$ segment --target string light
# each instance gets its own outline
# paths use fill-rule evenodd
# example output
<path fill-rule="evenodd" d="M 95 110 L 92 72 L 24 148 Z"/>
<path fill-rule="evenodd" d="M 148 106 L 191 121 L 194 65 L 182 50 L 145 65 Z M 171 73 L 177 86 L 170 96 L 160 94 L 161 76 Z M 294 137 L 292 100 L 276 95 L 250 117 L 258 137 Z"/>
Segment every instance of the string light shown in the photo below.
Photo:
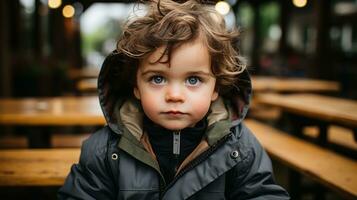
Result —
<path fill-rule="evenodd" d="M 222 15 L 227 15 L 229 13 L 230 9 L 230 7 L 228 3 L 224 1 L 220 1 L 216 3 L 215 7 L 216 11 Z"/>
<path fill-rule="evenodd" d="M 301 8 L 305 6 L 306 6 L 307 2 L 307 0 L 292 0 L 294 6 Z"/>
<path fill-rule="evenodd" d="M 62 0 L 49 0 L 48 3 L 48 7 L 53 8 L 51 9 L 55 9 L 61 6 L 62 2 Z"/>
<path fill-rule="evenodd" d="M 71 5 L 68 5 L 64 6 L 64 7 L 62 11 L 63 16 L 67 18 L 70 18 L 74 16 L 75 12 L 75 10 L 73 6 Z"/>

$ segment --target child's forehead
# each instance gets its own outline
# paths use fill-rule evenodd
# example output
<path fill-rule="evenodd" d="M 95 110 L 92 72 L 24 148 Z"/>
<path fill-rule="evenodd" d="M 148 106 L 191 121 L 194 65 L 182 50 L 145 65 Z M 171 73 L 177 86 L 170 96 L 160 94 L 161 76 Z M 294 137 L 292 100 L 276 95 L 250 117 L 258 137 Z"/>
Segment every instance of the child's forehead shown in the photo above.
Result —
<path fill-rule="evenodd" d="M 137 75 L 144 76 L 151 76 L 154 74 L 159 74 L 167 76 L 173 78 L 179 78 L 196 75 L 215 77 L 212 72 L 211 67 L 207 64 L 199 65 L 195 66 L 191 65 L 175 65 L 171 66 L 170 67 L 168 63 L 156 63 L 152 64 L 143 65 L 138 69 L 137 74 Z"/>
<path fill-rule="evenodd" d="M 167 61 L 168 57 L 166 49 L 166 46 L 162 46 L 158 48 L 151 53 L 146 56 L 142 61 L 151 63 L 162 62 L 162 63 L 166 61 Z"/>
<path fill-rule="evenodd" d="M 170 55 L 168 55 L 167 46 L 162 46 L 158 48 L 140 61 L 141 65 L 154 64 L 165 64 L 169 67 L 176 64 L 181 65 L 190 65 L 194 66 L 203 65 L 210 65 L 211 60 L 210 58 L 210 54 L 207 47 L 204 42 L 200 39 L 197 39 L 175 45 L 171 51 Z"/>

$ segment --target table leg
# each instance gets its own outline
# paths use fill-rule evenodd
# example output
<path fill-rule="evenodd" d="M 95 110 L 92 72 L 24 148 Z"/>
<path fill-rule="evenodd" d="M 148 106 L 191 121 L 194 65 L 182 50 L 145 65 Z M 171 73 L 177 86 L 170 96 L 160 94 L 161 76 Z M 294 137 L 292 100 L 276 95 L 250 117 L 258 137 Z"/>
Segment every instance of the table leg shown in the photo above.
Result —
<path fill-rule="evenodd" d="M 288 180 L 288 182 L 289 192 L 292 199 L 301 199 L 301 174 L 295 171 L 296 170 L 289 169 Z"/>
<path fill-rule="evenodd" d="M 50 148 L 51 144 L 50 143 L 50 139 L 51 129 L 48 127 L 35 127 L 33 128 L 29 128 L 28 131 L 29 131 L 27 136 L 29 144 L 29 148 Z"/>
<path fill-rule="evenodd" d="M 315 192 L 315 200 L 324 200 L 326 199 L 326 195 L 324 194 L 326 194 L 326 190 L 325 189 L 322 185 L 318 184 L 316 187 Z"/>
<path fill-rule="evenodd" d="M 299 116 L 292 114 L 284 112 L 282 115 L 281 119 L 279 121 L 278 125 L 279 127 L 277 128 L 281 129 L 286 132 L 301 138 L 302 134 L 304 120 L 299 117 Z"/>
<path fill-rule="evenodd" d="M 327 144 L 327 140 L 328 128 L 328 124 L 321 122 L 320 122 L 318 126 L 319 126 L 319 132 L 318 141 L 319 145 L 324 146 L 328 145 Z"/>

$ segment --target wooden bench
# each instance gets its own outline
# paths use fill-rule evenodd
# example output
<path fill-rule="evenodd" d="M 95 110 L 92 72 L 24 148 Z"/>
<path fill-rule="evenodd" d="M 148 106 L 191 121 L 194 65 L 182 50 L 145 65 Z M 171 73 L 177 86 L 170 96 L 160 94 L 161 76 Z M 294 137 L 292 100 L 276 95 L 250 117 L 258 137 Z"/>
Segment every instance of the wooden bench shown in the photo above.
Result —
<path fill-rule="evenodd" d="M 318 146 L 304 141 L 257 121 L 247 119 L 245 122 L 255 135 L 272 158 L 281 162 L 291 168 L 317 181 L 327 187 L 339 193 L 346 198 L 353 199 L 357 199 L 357 162 L 355 161 Z"/>
<path fill-rule="evenodd" d="M 33 149 L 11 150 L 0 150 L 0 186 L 59 186 L 63 184 L 65 179 L 67 176 L 73 163 L 77 163 L 79 159 L 80 151 L 79 147 L 74 149 Z"/>
<path fill-rule="evenodd" d="M 88 138 L 91 134 L 90 133 L 72 134 L 55 133 L 50 135 L 50 147 L 53 148 L 80 148 L 81 146 L 83 141 Z M 6 135 L 0 137 L 0 149 L 24 149 L 29 148 L 29 144 L 28 140 L 26 136 L 22 136 Z"/>
<path fill-rule="evenodd" d="M 7 149 L 18 148 L 16 149 L 23 148 L 28 148 L 29 145 L 28 142 L 27 138 L 24 136 L 10 135 L 6 135 L 4 136 L 0 136 L 0 149 Z"/>
<path fill-rule="evenodd" d="M 270 121 L 275 122 L 273 121 L 278 121 L 281 116 L 281 110 L 278 108 L 273 107 L 269 106 L 262 105 L 256 102 L 255 98 L 253 96 L 252 102 L 251 102 L 248 114 L 248 117 L 264 121 Z"/>
<path fill-rule="evenodd" d="M 90 133 L 72 134 L 68 134 L 54 133 L 56 134 L 51 134 L 50 141 L 51 147 L 54 148 L 80 148 L 82 144 L 82 142 L 86 139 L 91 135 Z"/>
<path fill-rule="evenodd" d="M 256 92 L 271 92 L 290 93 L 305 92 L 324 93 L 328 92 L 330 93 L 339 91 L 341 87 L 339 83 L 337 82 L 324 80 L 304 78 L 292 77 L 287 77 L 261 76 L 252 76 L 252 82 L 253 90 Z"/>
<path fill-rule="evenodd" d="M 76 84 L 76 90 L 80 93 L 93 93 L 91 94 L 97 93 L 97 79 L 95 78 L 91 78 L 93 79 L 85 79 L 79 80 Z"/>
<path fill-rule="evenodd" d="M 310 125 L 314 125 L 319 126 L 320 132 L 318 139 L 321 145 L 326 145 L 328 134 L 327 128 L 331 125 L 336 125 L 343 126 L 354 131 L 354 138 L 357 142 L 357 101 L 346 99 L 314 94 L 292 94 L 288 95 L 274 94 L 260 94 L 254 97 L 255 103 L 267 106 L 272 106 L 278 108 L 280 108 L 283 113 L 286 122 L 295 122 L 293 123 L 288 123 L 291 128 L 293 133 L 297 135 L 302 135 L 302 127 Z"/>
<path fill-rule="evenodd" d="M 342 147 L 347 148 L 353 151 L 357 152 L 357 143 L 354 139 L 353 133 L 354 132 L 349 129 L 343 127 L 337 126 L 332 126 L 328 127 L 328 136 L 327 141 L 330 143 L 341 146 Z M 308 137 L 310 138 L 317 139 L 319 134 L 319 130 L 318 127 L 312 126 L 308 126 L 303 129 L 303 134 Z"/>

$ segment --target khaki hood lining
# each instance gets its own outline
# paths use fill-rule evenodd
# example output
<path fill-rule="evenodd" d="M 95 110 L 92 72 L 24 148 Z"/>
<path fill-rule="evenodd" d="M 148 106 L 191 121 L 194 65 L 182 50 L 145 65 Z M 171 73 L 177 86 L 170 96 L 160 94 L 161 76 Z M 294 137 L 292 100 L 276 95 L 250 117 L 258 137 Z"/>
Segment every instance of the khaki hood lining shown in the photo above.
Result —
<path fill-rule="evenodd" d="M 143 134 L 143 123 L 142 125 L 143 117 L 143 113 L 142 109 L 138 106 L 137 101 L 133 99 L 129 99 L 124 102 L 122 106 L 117 105 L 116 109 L 119 109 L 119 116 L 117 119 L 121 121 L 117 123 L 123 124 L 135 138 L 139 141 L 141 141 Z M 213 101 L 210 107 L 209 113 L 207 117 L 208 127 L 219 121 L 229 119 L 229 113 L 224 103 L 223 99 L 220 96 L 217 100 Z"/>

